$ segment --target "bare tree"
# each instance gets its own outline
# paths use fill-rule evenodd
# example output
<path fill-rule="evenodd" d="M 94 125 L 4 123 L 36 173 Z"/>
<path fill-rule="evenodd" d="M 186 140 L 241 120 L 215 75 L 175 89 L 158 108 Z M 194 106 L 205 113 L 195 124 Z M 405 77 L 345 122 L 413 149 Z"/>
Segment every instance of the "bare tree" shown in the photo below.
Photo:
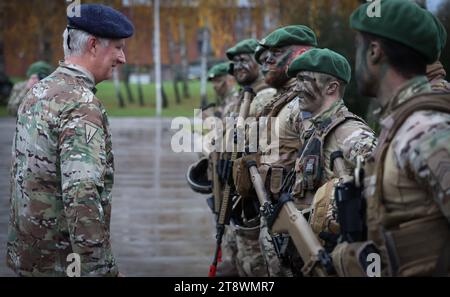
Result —
<path fill-rule="evenodd" d="M 183 97 L 186 98 L 190 98 L 189 85 L 188 87 L 189 65 L 188 56 L 186 44 L 186 33 L 185 29 L 184 24 L 185 23 L 181 22 L 179 24 L 179 34 L 180 38 L 179 43 L 179 47 L 181 63 L 181 70 Z"/>

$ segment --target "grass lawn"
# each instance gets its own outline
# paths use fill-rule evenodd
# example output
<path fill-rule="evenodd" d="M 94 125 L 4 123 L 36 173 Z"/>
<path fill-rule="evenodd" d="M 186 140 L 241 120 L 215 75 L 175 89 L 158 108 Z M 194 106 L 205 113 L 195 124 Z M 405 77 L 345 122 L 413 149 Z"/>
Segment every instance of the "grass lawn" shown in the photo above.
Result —
<path fill-rule="evenodd" d="M 106 81 L 97 85 L 97 91 L 96 95 L 104 104 L 107 110 L 109 116 L 128 117 L 150 117 L 155 116 L 156 110 L 156 105 L 155 84 L 143 85 L 144 106 L 139 106 L 138 99 L 138 92 L 137 85 L 133 84 L 130 85 L 135 103 L 129 103 L 123 82 L 121 91 L 126 104 L 126 108 L 119 108 L 117 99 L 115 93 L 114 86 L 112 81 Z M 176 105 L 173 86 L 171 81 L 167 81 L 163 83 L 168 100 L 168 108 L 162 110 L 162 117 L 174 117 L 179 116 L 194 117 L 194 109 L 199 108 L 200 104 L 200 82 L 196 80 L 189 82 L 189 89 L 191 98 L 181 98 L 181 103 Z M 207 91 L 209 101 L 213 103 L 215 96 L 211 84 L 208 84 Z M 0 117 L 7 115 L 6 107 L 0 105 Z M 179 90 L 181 96 L 181 84 L 179 84 Z M 13 79 L 13 81 L 18 81 L 18 79 Z"/>

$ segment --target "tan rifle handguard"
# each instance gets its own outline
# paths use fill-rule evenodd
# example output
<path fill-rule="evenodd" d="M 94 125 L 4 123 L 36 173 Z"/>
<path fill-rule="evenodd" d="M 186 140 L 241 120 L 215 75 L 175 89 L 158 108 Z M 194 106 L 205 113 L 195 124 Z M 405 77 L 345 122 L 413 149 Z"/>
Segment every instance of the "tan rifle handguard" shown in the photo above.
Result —
<path fill-rule="evenodd" d="M 319 256 L 325 253 L 325 251 L 311 228 L 311 227 L 292 201 L 284 203 L 271 229 L 271 232 L 276 233 L 288 233 L 291 237 L 297 250 L 304 262 L 304 265 L 302 269 L 303 274 L 306 275 L 327 276 L 328 275 L 326 271 L 319 263 Z M 251 178 L 259 201 L 262 207 L 263 206 L 270 202 L 261 177 L 255 163 L 248 162 Z"/>

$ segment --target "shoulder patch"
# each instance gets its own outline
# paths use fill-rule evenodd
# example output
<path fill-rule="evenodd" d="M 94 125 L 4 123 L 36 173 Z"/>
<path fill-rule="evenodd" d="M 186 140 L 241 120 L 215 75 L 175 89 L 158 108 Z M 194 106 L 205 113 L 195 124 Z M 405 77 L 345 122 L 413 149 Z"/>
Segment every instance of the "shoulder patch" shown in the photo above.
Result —
<path fill-rule="evenodd" d="M 86 144 L 89 144 L 92 139 L 96 133 L 98 129 L 92 125 L 86 123 L 85 126 L 85 130 Z"/>

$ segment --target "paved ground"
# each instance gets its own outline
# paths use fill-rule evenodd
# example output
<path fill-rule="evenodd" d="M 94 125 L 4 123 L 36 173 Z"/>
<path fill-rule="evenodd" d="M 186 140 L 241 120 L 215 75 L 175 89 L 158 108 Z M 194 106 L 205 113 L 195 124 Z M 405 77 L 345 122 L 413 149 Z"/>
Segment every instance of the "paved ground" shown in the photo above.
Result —
<path fill-rule="evenodd" d="M 171 135 L 177 131 L 170 131 L 170 120 L 157 121 L 156 119 L 125 119 L 111 118 L 111 125 L 116 171 L 113 195 L 112 232 L 112 244 L 121 272 L 127 276 L 207 276 L 209 266 L 214 248 L 213 220 L 205 202 L 206 197 L 195 193 L 187 186 L 184 175 L 188 166 L 198 158 L 195 153 L 173 153 L 170 147 Z M 8 215 L 9 174 L 11 143 L 15 121 L 9 118 L 0 118 L 0 276 L 11 275 L 4 262 Z"/>

